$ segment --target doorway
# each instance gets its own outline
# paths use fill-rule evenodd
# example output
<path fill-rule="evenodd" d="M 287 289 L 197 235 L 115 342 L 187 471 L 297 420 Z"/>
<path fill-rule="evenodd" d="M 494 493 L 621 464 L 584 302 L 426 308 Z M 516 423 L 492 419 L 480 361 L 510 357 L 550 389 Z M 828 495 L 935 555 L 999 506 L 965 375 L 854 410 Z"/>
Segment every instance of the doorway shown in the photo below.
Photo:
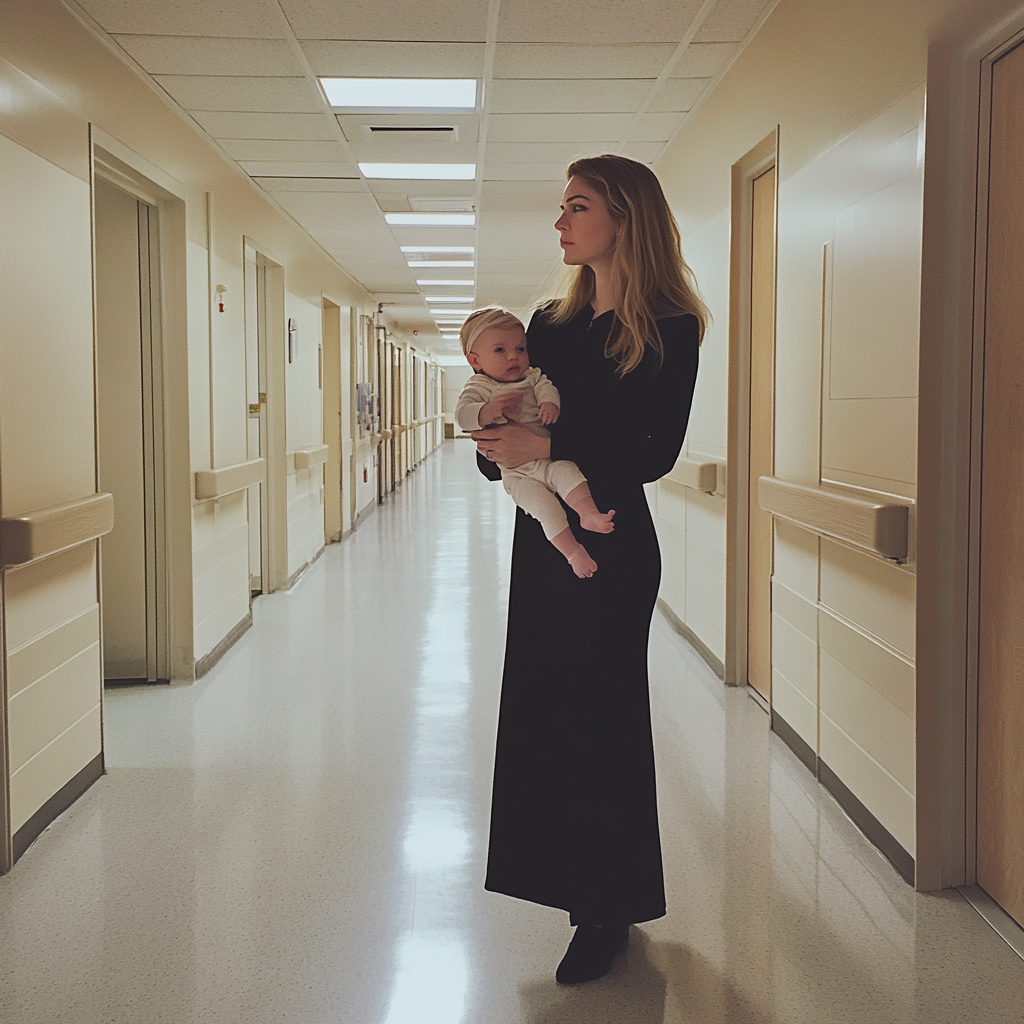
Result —
<path fill-rule="evenodd" d="M 1024 925 L 1024 846 L 1020 839 L 1024 821 L 1024 665 L 1019 654 L 1024 644 L 1024 595 L 1019 584 L 1024 572 L 1024 464 L 1020 457 L 1020 439 L 1024 431 L 1024 370 L 1020 358 L 1020 326 L 1024 319 L 1024 293 L 1021 288 L 1021 272 L 1024 267 L 1024 44 L 1018 45 L 992 63 L 988 152 L 987 241 L 984 301 L 984 361 L 982 391 L 980 502 L 980 556 L 978 593 L 977 882 L 1019 924 Z"/>
<path fill-rule="evenodd" d="M 758 478 L 774 474 L 774 389 L 777 222 L 777 170 L 778 134 L 776 130 L 733 165 L 730 289 L 729 420 L 727 510 L 727 596 L 725 682 L 734 685 L 749 685 L 766 706 L 771 702 L 771 579 L 773 570 L 774 524 L 772 516 L 759 507 Z"/>
<path fill-rule="evenodd" d="M 171 676 L 167 641 L 168 601 L 163 370 L 160 298 L 159 221 L 157 205 L 115 185 L 97 172 L 94 183 L 94 239 L 96 346 L 97 439 L 100 490 L 114 495 L 116 513 L 113 531 L 101 541 L 101 587 L 105 681 L 111 683 L 167 682 Z"/>

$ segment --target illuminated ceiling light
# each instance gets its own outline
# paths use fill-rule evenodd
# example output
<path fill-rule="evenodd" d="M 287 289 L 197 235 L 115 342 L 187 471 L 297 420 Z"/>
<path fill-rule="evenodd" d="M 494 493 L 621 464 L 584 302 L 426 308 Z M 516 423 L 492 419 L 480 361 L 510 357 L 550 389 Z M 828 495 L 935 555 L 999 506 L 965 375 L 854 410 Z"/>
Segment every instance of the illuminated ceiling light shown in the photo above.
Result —
<path fill-rule="evenodd" d="M 435 268 L 469 268 L 475 265 L 473 260 L 460 261 L 430 260 L 411 260 L 407 261 L 409 268 L 422 268 L 426 267 Z"/>
<path fill-rule="evenodd" d="M 473 246 L 442 246 L 420 245 L 404 245 L 399 248 L 404 253 L 466 253 L 471 254 L 475 251 Z"/>
<path fill-rule="evenodd" d="M 457 180 L 467 180 L 474 179 L 476 175 L 476 164 L 384 163 L 359 162 L 359 170 L 368 178 L 377 179 Z"/>
<path fill-rule="evenodd" d="M 425 300 L 428 304 L 435 303 L 472 303 L 474 300 L 473 296 L 425 296 Z"/>
<path fill-rule="evenodd" d="M 416 284 L 420 286 L 451 286 L 472 287 L 475 282 L 471 279 L 417 279 Z"/>
<path fill-rule="evenodd" d="M 334 108 L 352 108 L 377 110 L 418 108 L 441 109 L 475 109 L 477 101 L 477 79 L 353 78 L 321 77 L 320 81 L 329 102 Z"/>
<path fill-rule="evenodd" d="M 475 214 L 457 213 L 387 213 L 384 218 L 388 224 L 395 226 L 471 226 L 475 225 Z"/>

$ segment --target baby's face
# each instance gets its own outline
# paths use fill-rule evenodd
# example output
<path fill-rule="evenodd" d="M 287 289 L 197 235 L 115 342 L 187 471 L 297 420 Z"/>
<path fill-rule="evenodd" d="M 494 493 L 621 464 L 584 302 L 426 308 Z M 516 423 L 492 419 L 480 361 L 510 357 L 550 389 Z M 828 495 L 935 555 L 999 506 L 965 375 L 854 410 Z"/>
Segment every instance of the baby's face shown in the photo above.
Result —
<path fill-rule="evenodd" d="M 484 374 L 497 381 L 512 382 L 522 378 L 529 367 L 525 333 L 522 329 L 510 329 L 490 328 L 482 333 L 476 340 L 467 358 L 470 364 L 476 372 Z"/>

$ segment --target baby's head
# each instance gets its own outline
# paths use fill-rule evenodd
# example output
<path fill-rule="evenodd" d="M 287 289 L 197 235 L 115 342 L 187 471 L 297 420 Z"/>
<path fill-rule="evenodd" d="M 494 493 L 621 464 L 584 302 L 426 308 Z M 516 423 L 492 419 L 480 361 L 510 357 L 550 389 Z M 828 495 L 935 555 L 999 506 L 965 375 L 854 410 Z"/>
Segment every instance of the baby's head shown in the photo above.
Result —
<path fill-rule="evenodd" d="M 524 324 L 512 313 L 500 306 L 490 306 L 476 310 L 468 316 L 460 331 L 460 337 L 464 353 L 473 370 L 497 381 L 510 382 L 521 379 L 529 367 Z"/>

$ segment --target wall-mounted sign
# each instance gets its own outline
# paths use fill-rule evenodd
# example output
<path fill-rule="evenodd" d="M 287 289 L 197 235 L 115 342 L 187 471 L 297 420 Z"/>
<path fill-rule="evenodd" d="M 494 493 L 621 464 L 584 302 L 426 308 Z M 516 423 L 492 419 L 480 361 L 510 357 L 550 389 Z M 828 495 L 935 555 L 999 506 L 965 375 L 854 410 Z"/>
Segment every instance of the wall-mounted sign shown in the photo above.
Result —
<path fill-rule="evenodd" d="M 295 318 L 288 318 L 288 359 L 289 363 L 294 362 L 297 357 L 298 351 L 298 330 Z"/>

